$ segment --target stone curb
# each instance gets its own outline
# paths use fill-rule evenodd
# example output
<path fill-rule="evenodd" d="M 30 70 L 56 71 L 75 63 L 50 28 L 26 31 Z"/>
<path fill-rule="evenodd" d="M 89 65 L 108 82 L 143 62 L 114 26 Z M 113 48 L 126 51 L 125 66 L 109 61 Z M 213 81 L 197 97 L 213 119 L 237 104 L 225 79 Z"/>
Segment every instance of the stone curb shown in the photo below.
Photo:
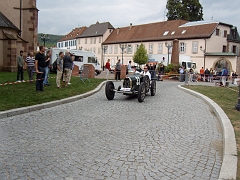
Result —
<path fill-rule="evenodd" d="M 211 107 L 218 118 L 221 124 L 223 132 L 223 159 L 219 177 L 219 180 L 236 179 L 237 169 L 237 148 L 236 143 L 234 130 L 232 125 L 229 119 L 225 113 L 219 105 L 212 100 L 206 96 L 194 91 L 185 88 L 178 84 L 178 88 L 202 99 Z"/>
<path fill-rule="evenodd" d="M 81 99 L 85 98 L 92 95 L 100 90 L 102 87 L 106 82 L 107 81 L 105 81 L 100 84 L 93 90 L 90 91 L 86 93 L 71 97 L 62 99 L 61 100 L 53 101 L 36 105 L 19 108 L 5 111 L 0 112 L 0 119 L 8 117 L 11 117 L 17 115 L 26 113 L 43 109 L 56 106 L 63 104 L 68 103 Z"/>

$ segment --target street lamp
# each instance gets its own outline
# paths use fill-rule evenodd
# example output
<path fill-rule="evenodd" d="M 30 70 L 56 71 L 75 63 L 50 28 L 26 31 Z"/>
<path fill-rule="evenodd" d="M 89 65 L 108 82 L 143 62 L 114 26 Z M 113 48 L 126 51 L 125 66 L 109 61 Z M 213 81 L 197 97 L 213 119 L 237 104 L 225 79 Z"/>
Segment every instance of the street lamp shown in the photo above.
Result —
<path fill-rule="evenodd" d="M 237 82 L 239 89 L 238 93 L 239 91 L 238 96 L 238 102 L 235 107 L 236 110 L 239 111 L 240 111 L 240 80 L 237 81 Z"/>
<path fill-rule="evenodd" d="M 202 45 L 201 47 L 200 45 L 200 49 L 204 54 L 204 70 L 205 68 L 205 57 L 206 49 L 203 49 Z"/>
<path fill-rule="evenodd" d="M 50 39 L 49 35 L 45 34 L 41 34 L 41 39 L 44 43 L 44 48 L 45 46 L 45 42 L 49 40 Z"/>
<path fill-rule="evenodd" d="M 122 66 L 123 64 L 123 55 L 124 49 L 128 46 L 125 44 L 119 44 L 119 46 L 122 51 Z"/>
<path fill-rule="evenodd" d="M 168 60 L 167 65 L 169 65 L 169 53 L 170 49 L 172 46 L 172 44 L 167 42 L 165 42 L 165 46 L 167 47 L 168 51 Z"/>
<path fill-rule="evenodd" d="M 200 50 L 204 53 L 204 68 L 205 70 L 205 66 L 206 52 L 206 39 L 204 39 L 205 41 L 205 48 L 204 50 L 202 46 L 200 46 Z"/>
<path fill-rule="evenodd" d="M 103 55 L 102 60 L 102 68 L 104 72 L 104 60 L 105 56 L 104 55 L 107 49 L 107 46 L 102 46 L 102 57 Z"/>

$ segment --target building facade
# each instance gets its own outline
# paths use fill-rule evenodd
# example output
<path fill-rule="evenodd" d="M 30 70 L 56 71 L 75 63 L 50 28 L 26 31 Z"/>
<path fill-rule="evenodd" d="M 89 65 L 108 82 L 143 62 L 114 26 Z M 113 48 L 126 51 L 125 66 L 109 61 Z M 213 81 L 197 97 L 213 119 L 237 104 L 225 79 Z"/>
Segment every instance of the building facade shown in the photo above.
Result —
<path fill-rule="evenodd" d="M 114 27 L 108 22 L 101 23 L 97 22 L 96 23 L 89 26 L 82 34 L 78 36 L 76 41 L 77 47 L 77 49 L 81 49 L 86 51 L 90 51 L 94 53 L 95 53 L 96 56 L 99 63 L 100 61 L 101 66 L 103 66 L 103 49 L 102 44 L 112 32 L 114 29 Z"/>
<path fill-rule="evenodd" d="M 190 60 L 197 63 L 196 71 L 200 71 L 201 67 L 210 68 L 221 68 L 226 65 L 230 71 L 240 71 L 239 66 L 239 55 L 240 39 L 236 27 L 224 23 L 213 21 L 207 21 L 189 22 L 182 20 L 174 20 L 172 21 L 167 21 L 134 26 L 131 24 L 127 27 L 114 29 L 112 33 L 109 36 L 102 44 L 105 50 L 103 57 L 104 64 L 109 59 L 111 60 L 111 64 L 116 64 L 117 59 L 122 59 L 123 64 L 128 64 L 128 61 L 133 59 L 134 54 L 141 43 L 145 46 L 150 59 L 154 58 L 156 60 L 165 64 L 171 63 L 171 56 L 173 40 L 179 40 L 179 56 L 181 60 Z M 120 47 L 124 47 L 123 52 Z"/>
<path fill-rule="evenodd" d="M 24 51 L 23 55 L 25 58 L 30 51 L 36 52 L 37 46 L 38 21 L 38 10 L 36 7 L 36 0 L 15 0 L 13 1 L 5 1 L 1 2 L 0 11 L 0 70 L 10 71 L 14 71 L 17 69 L 16 64 L 17 55 L 19 54 L 20 50 Z"/>
<path fill-rule="evenodd" d="M 77 28 L 74 29 L 70 32 L 57 42 L 57 47 L 61 49 L 77 49 L 77 45 L 76 38 L 77 37 L 83 33 L 87 28 L 88 27 L 85 26 Z"/>

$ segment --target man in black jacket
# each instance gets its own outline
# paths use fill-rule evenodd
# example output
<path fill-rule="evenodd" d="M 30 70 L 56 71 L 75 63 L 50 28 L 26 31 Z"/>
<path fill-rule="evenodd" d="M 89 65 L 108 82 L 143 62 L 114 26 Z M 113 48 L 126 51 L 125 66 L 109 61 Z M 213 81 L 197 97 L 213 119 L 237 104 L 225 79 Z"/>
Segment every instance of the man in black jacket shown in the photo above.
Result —
<path fill-rule="evenodd" d="M 66 54 L 63 59 L 64 62 L 63 63 L 64 70 L 63 71 L 63 83 L 65 83 L 65 86 L 68 86 L 69 81 L 70 77 L 73 64 L 73 59 L 71 57 L 72 54 L 71 53 L 67 51 Z"/>

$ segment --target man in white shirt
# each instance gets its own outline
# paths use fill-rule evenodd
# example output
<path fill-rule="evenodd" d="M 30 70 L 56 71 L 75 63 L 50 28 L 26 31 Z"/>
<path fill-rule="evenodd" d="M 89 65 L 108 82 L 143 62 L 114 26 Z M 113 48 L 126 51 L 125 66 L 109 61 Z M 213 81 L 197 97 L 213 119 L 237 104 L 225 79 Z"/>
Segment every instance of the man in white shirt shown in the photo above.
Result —
<path fill-rule="evenodd" d="M 144 66 L 144 72 L 143 70 L 140 74 L 144 76 L 147 75 L 148 75 L 150 80 L 151 80 L 151 75 L 149 71 L 148 72 L 148 67 L 146 66 Z"/>

